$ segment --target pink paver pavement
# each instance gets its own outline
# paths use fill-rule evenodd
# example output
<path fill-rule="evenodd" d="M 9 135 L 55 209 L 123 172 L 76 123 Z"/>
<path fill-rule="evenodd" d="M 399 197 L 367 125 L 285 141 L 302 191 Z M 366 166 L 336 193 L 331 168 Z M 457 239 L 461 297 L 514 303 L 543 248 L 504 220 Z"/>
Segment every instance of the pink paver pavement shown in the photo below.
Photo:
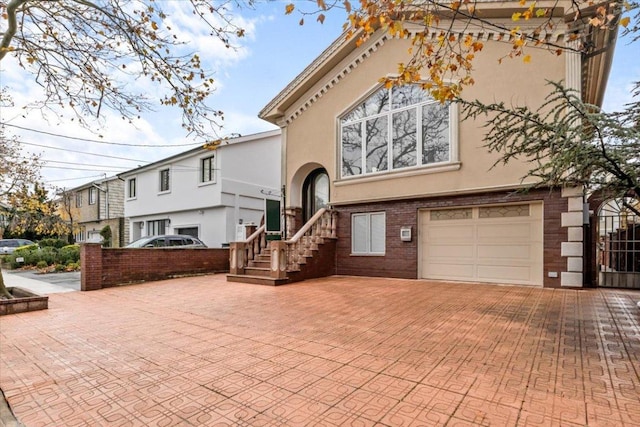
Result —
<path fill-rule="evenodd" d="M 223 274 L 179 279 L 94 291 L 50 295 L 49 310 L 0 317 L 0 386 L 19 420 L 29 426 L 363 426 L 640 426 L 640 311 L 636 306 L 640 292 L 617 290 L 559 290 L 519 287 L 371 278 L 333 277 L 277 287 L 227 283 Z"/>

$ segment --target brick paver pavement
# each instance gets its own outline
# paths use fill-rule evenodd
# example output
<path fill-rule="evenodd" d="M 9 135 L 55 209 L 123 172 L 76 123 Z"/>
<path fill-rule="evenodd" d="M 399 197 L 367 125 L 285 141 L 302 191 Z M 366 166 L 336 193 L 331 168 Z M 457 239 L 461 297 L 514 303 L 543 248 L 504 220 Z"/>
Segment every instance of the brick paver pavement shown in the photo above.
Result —
<path fill-rule="evenodd" d="M 277 288 L 226 282 L 223 275 L 179 279 L 96 291 L 50 295 L 49 310 L 2 317 L 0 321 L 0 385 L 18 418 L 29 427 L 46 426 L 238 425 L 243 426 L 475 426 L 640 426 L 640 311 L 636 306 L 640 292 L 613 290 L 562 290 L 405 280 L 338 277 L 309 281 Z"/>

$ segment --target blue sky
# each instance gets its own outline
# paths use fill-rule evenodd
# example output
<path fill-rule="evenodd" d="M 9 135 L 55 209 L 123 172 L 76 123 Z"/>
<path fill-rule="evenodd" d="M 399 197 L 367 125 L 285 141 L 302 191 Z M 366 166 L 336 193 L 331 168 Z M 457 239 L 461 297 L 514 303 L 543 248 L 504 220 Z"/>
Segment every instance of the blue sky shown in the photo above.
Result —
<path fill-rule="evenodd" d="M 300 15 L 284 16 L 285 0 L 257 4 L 255 10 L 238 10 L 249 31 L 240 51 L 226 53 L 212 61 L 219 87 L 209 102 L 212 107 L 225 112 L 225 128 L 221 131 L 221 135 L 238 133 L 243 135 L 273 129 L 274 126 L 259 119 L 257 113 L 315 58 L 341 34 L 345 15 L 339 11 L 328 14 L 324 24 L 317 23 L 313 17 L 306 17 L 304 26 L 299 26 Z M 26 143 L 23 147 L 26 151 L 41 153 L 43 160 L 48 161 L 43 170 L 44 182 L 53 187 L 72 188 L 105 175 L 109 176 L 195 147 L 185 135 L 180 125 L 179 112 L 159 108 L 157 113 L 147 114 L 132 127 L 115 116 L 106 118 L 105 128 L 100 131 L 106 141 L 134 143 L 142 145 L 164 144 L 173 146 L 165 148 L 121 147 L 50 136 L 14 128 L 10 130 Z M 631 101 L 630 92 L 631 82 L 640 80 L 640 59 L 636 53 L 638 45 L 630 47 L 625 40 L 619 40 L 604 103 L 605 110 L 620 109 L 624 103 Z M 98 139 L 97 135 L 66 120 L 45 121 L 36 111 L 23 118 L 21 109 L 2 111 L 2 120 L 22 127 L 81 138 Z M 3 84 L 11 87 L 18 107 L 37 98 L 38 87 L 30 83 L 31 76 L 17 70 L 14 63 L 2 61 Z M 201 52 L 201 58 L 217 55 L 218 50 Z M 102 154 L 113 157 L 104 158 L 86 153 Z M 37 147 L 32 144 L 51 146 L 56 149 Z"/>

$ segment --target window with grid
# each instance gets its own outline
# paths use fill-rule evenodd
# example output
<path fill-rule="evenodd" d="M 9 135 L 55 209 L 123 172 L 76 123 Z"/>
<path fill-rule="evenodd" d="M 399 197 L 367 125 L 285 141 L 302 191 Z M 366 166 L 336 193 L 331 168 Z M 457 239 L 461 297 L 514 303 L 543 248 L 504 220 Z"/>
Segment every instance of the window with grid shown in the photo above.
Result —
<path fill-rule="evenodd" d="M 407 85 L 399 87 L 382 88 L 374 93 L 340 119 L 341 177 L 350 177 L 431 165 L 451 161 L 450 103 L 443 104 L 433 99 L 418 85 Z"/>
<path fill-rule="evenodd" d="M 364 213 L 352 214 L 352 254 L 357 255 L 385 255 L 385 249 L 386 216 L 384 212 L 376 212 L 374 213 Z"/>

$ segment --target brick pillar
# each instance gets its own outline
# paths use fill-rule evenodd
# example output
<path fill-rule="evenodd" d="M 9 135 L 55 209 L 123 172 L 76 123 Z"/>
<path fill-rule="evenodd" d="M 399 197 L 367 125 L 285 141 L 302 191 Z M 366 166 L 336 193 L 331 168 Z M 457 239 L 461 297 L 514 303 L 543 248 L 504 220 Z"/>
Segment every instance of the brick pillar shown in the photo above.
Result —
<path fill-rule="evenodd" d="M 102 246 L 98 243 L 82 243 L 80 247 L 81 277 L 81 291 L 88 291 L 102 289 Z"/>
<path fill-rule="evenodd" d="M 567 263 L 567 267 L 566 272 L 561 272 L 561 287 L 583 287 L 584 281 L 583 267 L 584 249 L 583 234 L 584 220 L 584 212 L 585 206 L 582 188 L 576 187 L 572 188 L 564 188 L 562 191 L 562 197 L 567 198 L 568 202 L 567 212 L 562 213 L 562 227 L 566 227 L 568 232 L 567 241 L 561 243 L 561 256 L 566 257 Z"/>

